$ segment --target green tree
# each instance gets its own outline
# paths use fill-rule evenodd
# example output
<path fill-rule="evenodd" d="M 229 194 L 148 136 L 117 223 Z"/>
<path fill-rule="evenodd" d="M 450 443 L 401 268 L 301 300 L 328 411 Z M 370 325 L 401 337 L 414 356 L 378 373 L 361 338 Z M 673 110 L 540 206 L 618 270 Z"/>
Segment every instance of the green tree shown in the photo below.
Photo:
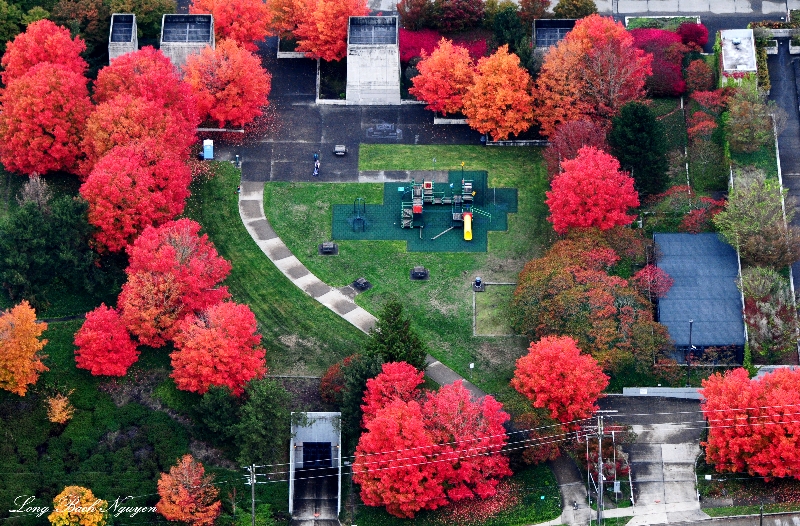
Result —
<path fill-rule="evenodd" d="M 290 435 L 290 418 L 289 403 L 292 397 L 282 386 L 272 379 L 265 378 L 249 382 L 245 389 L 246 400 L 240 411 L 240 421 L 236 428 L 240 450 L 239 461 L 245 464 L 258 463 L 276 463 L 288 446 Z"/>
<path fill-rule="evenodd" d="M 139 37 L 143 37 L 147 39 L 154 39 L 158 38 L 160 34 L 163 14 L 171 14 L 176 12 L 177 8 L 176 0 L 110 0 L 111 13 L 135 13 Z"/>
<path fill-rule="evenodd" d="M 370 356 L 356 355 L 347 363 L 342 365 L 341 369 L 345 384 L 342 393 L 342 401 L 340 406 L 344 451 L 348 454 L 354 453 L 361 431 L 362 411 L 361 407 L 367 380 L 375 377 L 381 372 L 383 362 L 380 356 Z"/>
<path fill-rule="evenodd" d="M 233 396 L 231 392 L 227 387 L 211 386 L 207 392 L 203 395 L 199 403 L 193 407 L 193 416 L 199 436 L 217 446 L 227 446 L 235 442 L 239 408 L 238 398 Z"/>
<path fill-rule="evenodd" d="M 495 42 L 498 46 L 508 44 L 511 51 L 516 53 L 527 34 L 526 28 L 521 21 L 518 8 L 516 4 L 510 2 L 506 3 L 504 1 L 499 7 L 494 16 L 493 25 L 493 30 Z"/>
<path fill-rule="evenodd" d="M 404 314 L 402 302 L 394 298 L 389 300 L 384 304 L 378 317 L 378 322 L 375 328 L 370 332 L 370 336 L 366 344 L 366 354 L 381 357 L 383 362 L 395 362 L 404 361 L 419 369 L 423 369 L 427 352 L 427 348 L 412 327 L 410 318 Z"/>
<path fill-rule="evenodd" d="M 767 102 L 765 92 L 741 88 L 736 90 L 728 102 L 728 110 L 725 120 L 725 133 L 732 150 L 739 152 L 754 152 L 774 141 L 772 116 L 780 113 L 774 101 Z M 778 129 L 778 134 L 782 130 Z"/>
<path fill-rule="evenodd" d="M 4 0 L 0 0 L 0 53 L 5 51 L 5 47 L 6 43 L 14 38 L 20 31 L 20 25 L 23 18 L 23 14 L 19 7 L 15 4 L 9 4 Z"/>
<path fill-rule="evenodd" d="M 98 256 L 90 249 L 89 242 L 93 229 L 87 220 L 87 205 L 85 201 L 66 196 L 47 201 L 22 200 L 19 208 L 0 222 L 0 281 L 13 299 L 21 298 L 28 299 L 34 306 L 47 304 L 48 292 L 58 284 L 91 290 L 96 276 L 95 262 Z"/>
<path fill-rule="evenodd" d="M 613 118 L 612 126 L 607 139 L 610 146 L 612 155 L 618 159 L 623 170 L 630 172 L 641 198 L 663 192 L 666 188 L 668 164 L 666 141 L 663 125 L 657 120 L 648 106 L 637 102 L 631 102 L 622 107 L 619 115 Z"/>
<path fill-rule="evenodd" d="M 582 18 L 598 12 L 595 2 L 592 0 L 560 0 L 553 10 L 555 18 L 566 18 L 564 19 Z"/>
<path fill-rule="evenodd" d="M 725 209 L 713 218 L 713 222 L 727 243 L 738 249 L 743 262 L 751 265 L 772 267 L 776 269 L 792 264 L 800 259 L 800 228 L 791 224 L 795 210 L 794 200 L 786 198 L 784 219 L 784 205 L 781 198 L 786 196 L 786 190 L 781 188 L 777 181 L 767 180 L 761 173 L 749 178 L 737 173 Z"/>
<path fill-rule="evenodd" d="M 23 25 L 27 26 L 30 24 L 43 19 L 49 18 L 50 14 L 49 12 L 40 6 L 37 5 L 28 10 L 22 17 L 21 21 Z"/>

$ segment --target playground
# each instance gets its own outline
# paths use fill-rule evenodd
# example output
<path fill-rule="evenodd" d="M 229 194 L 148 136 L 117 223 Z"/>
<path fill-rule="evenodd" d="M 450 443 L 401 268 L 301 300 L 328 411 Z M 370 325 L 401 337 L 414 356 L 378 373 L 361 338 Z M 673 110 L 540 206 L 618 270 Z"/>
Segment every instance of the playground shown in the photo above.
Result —
<path fill-rule="evenodd" d="M 487 171 L 450 170 L 447 182 L 438 182 L 431 179 L 416 181 L 383 183 L 383 203 L 370 203 L 368 199 L 356 197 L 351 204 L 337 204 L 333 206 L 332 223 L 332 239 L 337 240 L 386 240 L 405 241 L 409 252 L 487 252 L 489 231 L 506 231 L 508 227 L 508 213 L 517 213 L 517 190 L 513 188 L 489 188 Z"/>

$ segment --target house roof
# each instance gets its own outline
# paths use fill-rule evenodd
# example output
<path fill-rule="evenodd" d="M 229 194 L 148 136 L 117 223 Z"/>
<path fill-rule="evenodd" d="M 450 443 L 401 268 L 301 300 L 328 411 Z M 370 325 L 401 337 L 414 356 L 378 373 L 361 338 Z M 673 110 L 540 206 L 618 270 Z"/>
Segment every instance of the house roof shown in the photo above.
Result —
<path fill-rule="evenodd" d="M 699 347 L 736 345 L 743 346 L 745 342 L 741 295 L 736 284 L 739 268 L 736 253 L 732 247 L 721 241 L 715 233 L 701 234 L 655 234 L 654 238 L 659 256 L 657 266 L 669 274 L 675 282 L 666 297 L 659 300 L 659 322 L 666 326 L 676 346 L 689 347 L 689 321 L 693 319 L 691 345 Z"/>
<path fill-rule="evenodd" d="M 208 43 L 213 42 L 212 25 L 212 15 L 204 14 L 186 15 L 166 14 L 163 17 L 162 42 L 183 43 Z"/>

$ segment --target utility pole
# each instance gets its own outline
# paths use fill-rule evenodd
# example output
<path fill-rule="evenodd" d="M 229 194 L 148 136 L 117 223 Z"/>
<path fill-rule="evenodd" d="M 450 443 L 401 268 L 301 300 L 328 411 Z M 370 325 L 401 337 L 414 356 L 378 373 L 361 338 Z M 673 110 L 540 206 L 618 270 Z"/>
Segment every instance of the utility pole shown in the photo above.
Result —
<path fill-rule="evenodd" d="M 603 470 L 602 447 L 603 425 L 603 416 L 598 414 L 598 462 L 599 460 L 598 469 L 598 482 L 597 515 L 597 522 L 598 526 L 602 525 L 603 494 Z"/>
<path fill-rule="evenodd" d="M 255 497 L 256 475 L 256 468 L 255 464 L 252 464 L 246 468 L 248 470 L 249 478 L 249 483 L 251 486 L 251 512 L 252 526 L 255 526 Z"/>

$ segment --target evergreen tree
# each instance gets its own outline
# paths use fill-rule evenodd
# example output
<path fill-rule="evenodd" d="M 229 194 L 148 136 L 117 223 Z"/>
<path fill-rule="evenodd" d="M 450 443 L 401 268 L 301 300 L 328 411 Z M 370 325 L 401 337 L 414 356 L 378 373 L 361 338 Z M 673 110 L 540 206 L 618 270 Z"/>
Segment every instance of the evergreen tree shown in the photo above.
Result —
<path fill-rule="evenodd" d="M 240 411 L 240 421 L 237 427 L 238 440 L 240 447 L 239 461 L 245 464 L 258 463 L 276 463 L 288 446 L 291 430 L 289 404 L 292 396 L 274 380 L 265 378 L 249 382 L 245 389 L 246 401 Z"/>
<path fill-rule="evenodd" d="M 361 407 L 368 380 L 377 376 L 381 372 L 383 362 L 379 356 L 370 356 L 356 355 L 347 364 L 343 364 L 341 369 L 345 385 L 342 391 L 342 401 L 340 407 L 344 450 L 348 455 L 355 450 L 361 431 L 362 411 Z"/>
<path fill-rule="evenodd" d="M 665 138 L 663 126 L 648 107 L 641 103 L 633 102 L 622 107 L 619 115 L 612 120 L 612 127 L 608 135 L 608 141 L 612 154 L 618 159 L 623 170 L 630 172 L 635 182 L 635 187 L 641 198 L 663 192 L 666 188 L 668 163 Z"/>
<path fill-rule="evenodd" d="M 404 315 L 402 303 L 396 299 L 390 299 L 383 305 L 376 327 L 371 331 L 370 336 L 366 344 L 366 354 L 381 357 L 383 362 L 395 362 L 404 361 L 419 369 L 424 369 L 425 360 L 427 353 L 426 347 L 420 338 L 412 328 L 410 318 Z"/>
<path fill-rule="evenodd" d="M 495 16 L 493 22 L 494 38 L 498 46 L 508 44 L 511 52 L 517 53 L 521 43 L 523 43 L 527 34 L 526 28 L 521 21 L 516 4 L 510 3 L 501 6 Z"/>
<path fill-rule="evenodd" d="M 193 406 L 193 414 L 198 434 L 201 438 L 217 446 L 228 446 L 235 443 L 236 429 L 238 418 L 238 399 L 232 395 L 231 391 L 226 387 L 211 386 L 207 392 L 203 395 L 199 403 Z"/>

